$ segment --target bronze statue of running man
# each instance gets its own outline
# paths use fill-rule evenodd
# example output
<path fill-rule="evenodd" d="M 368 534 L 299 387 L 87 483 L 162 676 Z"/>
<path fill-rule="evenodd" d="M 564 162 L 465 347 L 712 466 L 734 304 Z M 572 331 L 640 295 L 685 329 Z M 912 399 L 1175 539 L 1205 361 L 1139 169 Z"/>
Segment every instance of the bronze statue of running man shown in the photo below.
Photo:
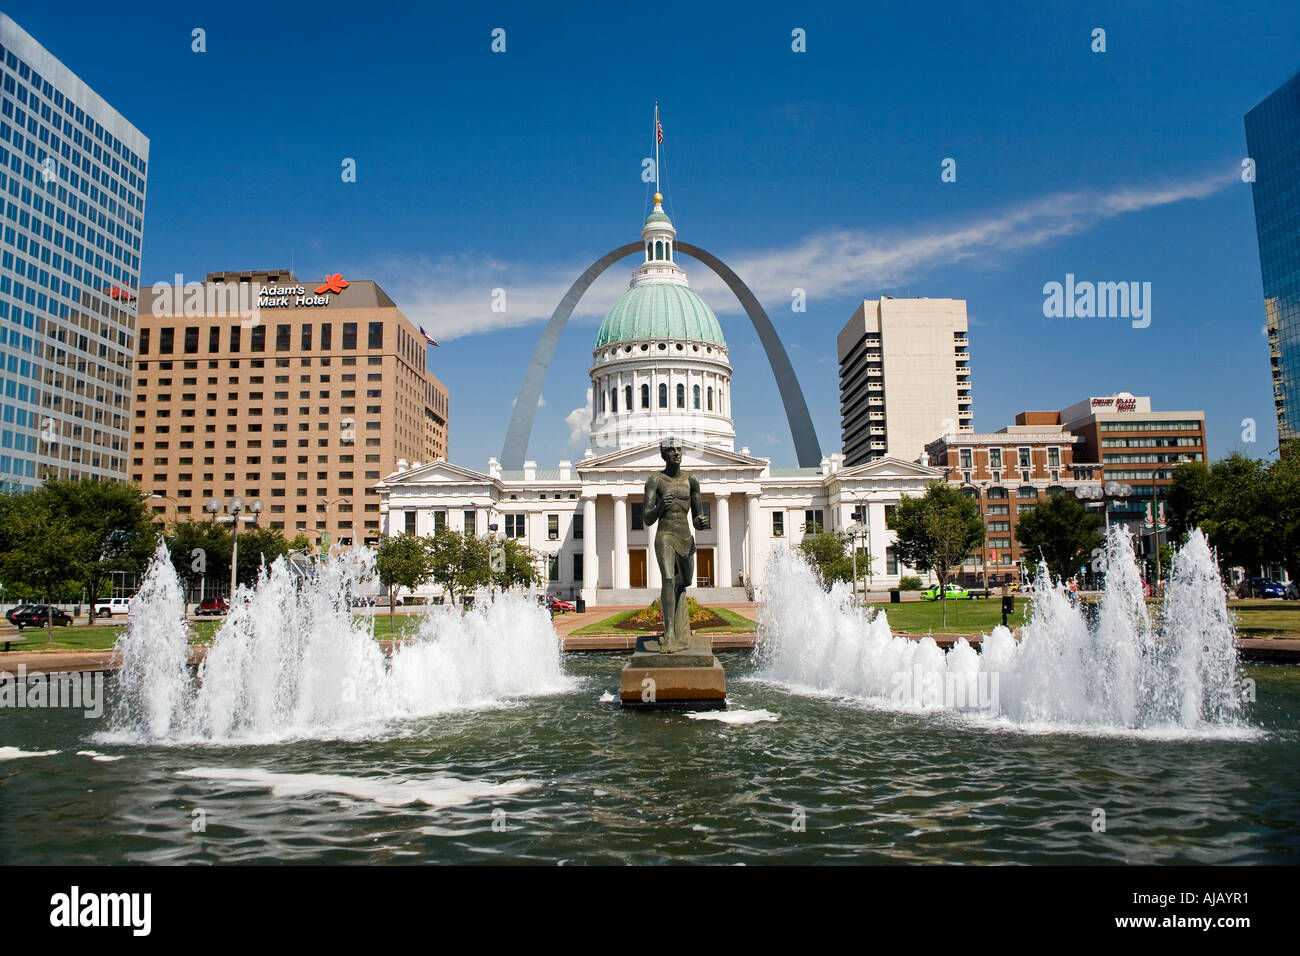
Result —
<path fill-rule="evenodd" d="M 660 653 L 676 653 L 687 649 L 691 640 L 688 605 L 683 593 L 693 581 L 695 566 L 695 543 L 690 527 L 703 531 L 709 527 L 709 520 L 702 512 L 699 481 L 694 475 L 681 472 L 682 444 L 680 439 L 669 435 L 661 441 L 661 453 L 666 465 L 661 472 L 652 474 L 646 481 L 644 496 L 644 522 L 647 527 L 659 523 L 654 542 L 654 550 L 662 581 L 661 601 L 664 629 L 660 645 Z M 688 523 L 688 510 L 692 518 Z"/>

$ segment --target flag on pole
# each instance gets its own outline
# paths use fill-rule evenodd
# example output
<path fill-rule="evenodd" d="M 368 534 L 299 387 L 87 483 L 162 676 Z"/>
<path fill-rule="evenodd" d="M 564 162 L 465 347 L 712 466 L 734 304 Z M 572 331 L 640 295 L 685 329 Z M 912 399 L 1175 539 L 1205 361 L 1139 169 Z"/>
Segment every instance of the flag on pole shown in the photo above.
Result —
<path fill-rule="evenodd" d="M 659 117 L 657 105 L 656 104 L 655 115 L 656 137 L 657 144 L 662 144 L 664 141 L 664 137 L 663 128 Z"/>
<path fill-rule="evenodd" d="M 422 326 L 420 326 L 419 331 L 429 345 L 437 346 L 440 344 L 428 334 Z"/>

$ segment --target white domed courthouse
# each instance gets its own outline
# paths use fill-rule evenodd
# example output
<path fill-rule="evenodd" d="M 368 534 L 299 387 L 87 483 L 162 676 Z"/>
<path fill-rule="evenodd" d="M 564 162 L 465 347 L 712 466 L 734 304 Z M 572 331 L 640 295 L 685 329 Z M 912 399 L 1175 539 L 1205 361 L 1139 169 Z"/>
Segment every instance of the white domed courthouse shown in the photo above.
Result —
<path fill-rule="evenodd" d="M 711 308 L 692 290 L 678 259 L 676 232 L 656 192 L 654 209 L 641 230 L 644 257 L 627 289 L 605 316 L 596 336 L 589 375 L 593 398 L 589 448 L 581 462 L 560 461 L 555 469 L 539 469 L 535 461 L 522 461 L 522 469 L 504 469 L 494 457 L 482 473 L 441 459 L 425 464 L 404 462 L 378 485 L 383 534 L 431 534 L 441 526 L 487 534 L 491 524 L 543 556 L 542 576 L 547 592 L 562 598 L 582 597 L 590 604 L 649 603 L 661 587 L 652 547 L 654 528 L 643 525 L 641 500 L 647 475 L 663 467 L 658 444 L 668 434 L 683 439 L 683 468 L 697 475 L 711 528 L 696 533 L 698 601 L 745 600 L 747 581 L 761 593 L 766 560 L 775 548 L 796 548 L 811 525 L 843 531 L 864 512 L 872 563 L 870 587 L 893 587 L 908 570 L 896 561 L 885 513 L 905 495 L 922 494 L 930 481 L 945 477 L 942 470 L 889 458 L 845 469 L 839 453 L 823 457 L 816 467 L 773 467 L 771 461 L 736 449 L 731 402 L 732 365 L 721 325 Z"/>

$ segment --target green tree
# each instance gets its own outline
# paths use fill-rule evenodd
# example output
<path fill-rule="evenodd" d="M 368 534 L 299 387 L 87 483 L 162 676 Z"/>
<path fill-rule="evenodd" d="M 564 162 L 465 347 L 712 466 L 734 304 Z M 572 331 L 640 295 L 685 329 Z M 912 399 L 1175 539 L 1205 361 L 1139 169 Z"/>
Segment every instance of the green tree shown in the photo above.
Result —
<path fill-rule="evenodd" d="M 6 526 L 6 547 L 0 554 L 0 571 L 7 585 L 22 582 L 42 597 L 43 603 L 48 604 L 71 584 L 78 582 L 78 577 L 67 556 L 83 545 L 67 521 L 61 520 L 51 511 L 49 498 L 37 492 L 8 494 L 2 513 Z M 47 640 L 53 642 L 52 614 L 47 623 Z"/>
<path fill-rule="evenodd" d="M 944 623 L 946 623 L 946 584 L 950 569 L 958 565 L 984 541 L 985 528 L 978 504 L 964 493 L 942 481 L 933 481 L 924 496 L 903 498 L 891 515 L 889 527 L 897 533 L 896 552 L 902 562 L 923 572 L 934 571 L 939 578 Z"/>
<path fill-rule="evenodd" d="M 381 583 L 389 592 L 390 619 L 395 613 L 394 588 L 406 588 L 409 592 L 418 589 L 430 578 L 433 568 L 433 552 L 430 539 L 422 538 L 408 532 L 385 538 L 381 543 L 375 559 L 375 567 Z"/>
<path fill-rule="evenodd" d="M 219 584 L 229 582 L 232 536 L 227 526 L 208 521 L 188 521 L 174 523 L 167 543 L 175 570 L 187 590 L 198 588 L 204 579 Z"/>
<path fill-rule="evenodd" d="M 833 531 L 805 535 L 799 546 L 810 565 L 816 570 L 823 587 L 829 590 L 834 581 L 853 581 L 853 557 L 850 550 L 848 536 Z M 858 548 L 857 565 L 859 580 L 867 577 L 869 566 L 869 558 L 865 550 Z"/>
<path fill-rule="evenodd" d="M 1269 508 L 1273 516 L 1272 525 L 1271 557 L 1283 564 L 1291 581 L 1300 581 L 1300 445 L 1293 441 L 1288 443 L 1288 454 L 1269 465 L 1266 486 L 1266 497 Z"/>
<path fill-rule="evenodd" d="M 270 565 L 278 558 L 307 545 L 306 536 L 299 536 L 295 541 L 299 548 L 293 548 L 279 528 L 264 528 L 254 524 L 243 525 L 239 531 L 236 562 L 236 583 L 251 586 L 255 583 L 263 563 Z M 226 569 L 229 573 L 229 563 L 227 559 Z M 227 525 L 218 525 L 224 529 Z"/>
<path fill-rule="evenodd" d="M 463 595 L 490 583 L 492 577 L 489 544 L 487 538 L 480 538 L 469 532 L 460 532 L 444 526 L 436 531 L 432 537 L 428 539 L 431 556 L 430 575 L 434 581 L 449 592 L 454 604 Z"/>
<path fill-rule="evenodd" d="M 491 582 L 493 586 L 505 589 L 513 587 L 527 587 L 540 584 L 543 579 L 538 567 L 540 559 L 539 553 L 523 544 L 520 539 L 506 538 L 499 542 L 485 539 L 489 550 L 497 543 L 504 548 L 505 565 L 501 570 L 491 571 Z"/>
<path fill-rule="evenodd" d="M 90 601 L 90 622 L 94 623 L 94 602 L 103 595 L 113 573 L 139 574 L 147 565 L 157 545 L 158 531 L 137 486 L 108 481 L 80 480 L 50 480 L 32 494 L 68 532 L 71 546 L 65 555 L 72 578 L 83 586 Z"/>
<path fill-rule="evenodd" d="M 1066 579 L 1080 566 L 1087 566 L 1091 560 L 1093 550 L 1103 544 L 1102 517 L 1090 511 L 1072 494 L 1057 492 L 1019 517 L 1016 526 L 1016 536 L 1026 554 L 1037 558 L 1040 554 L 1053 578 Z"/>
<path fill-rule="evenodd" d="M 1285 562 L 1288 514 L 1293 512 L 1295 498 L 1289 496 L 1287 487 L 1296 466 L 1284 464 L 1285 460 L 1267 466 L 1264 462 L 1235 453 L 1207 465 L 1200 463 L 1184 463 L 1175 469 L 1167 499 L 1171 528 L 1177 537 L 1185 537 L 1193 528 L 1200 527 L 1217 553 L 1222 573 L 1235 565 L 1254 570 L 1264 563 L 1276 560 Z"/>

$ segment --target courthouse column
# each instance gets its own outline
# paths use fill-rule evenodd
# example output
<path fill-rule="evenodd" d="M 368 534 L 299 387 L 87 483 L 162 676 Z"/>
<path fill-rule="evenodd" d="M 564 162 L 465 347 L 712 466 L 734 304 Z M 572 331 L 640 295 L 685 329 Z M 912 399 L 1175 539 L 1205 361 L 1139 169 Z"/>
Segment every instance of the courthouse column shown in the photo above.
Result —
<path fill-rule="evenodd" d="M 614 587 L 618 589 L 627 589 L 630 585 L 630 579 L 627 532 L 628 528 L 628 502 L 626 493 L 613 495 L 614 511 L 614 552 L 613 557 Z"/>
<path fill-rule="evenodd" d="M 715 566 L 716 574 L 715 587 L 731 587 L 734 583 L 731 567 L 731 536 L 729 514 L 729 495 L 718 493 L 715 497 L 715 523 L 717 542 L 717 548 Z"/>
<path fill-rule="evenodd" d="M 584 600 L 590 604 L 595 604 L 598 582 L 598 563 L 596 517 L 596 497 L 592 495 L 583 498 L 583 577 L 582 586 Z"/>

